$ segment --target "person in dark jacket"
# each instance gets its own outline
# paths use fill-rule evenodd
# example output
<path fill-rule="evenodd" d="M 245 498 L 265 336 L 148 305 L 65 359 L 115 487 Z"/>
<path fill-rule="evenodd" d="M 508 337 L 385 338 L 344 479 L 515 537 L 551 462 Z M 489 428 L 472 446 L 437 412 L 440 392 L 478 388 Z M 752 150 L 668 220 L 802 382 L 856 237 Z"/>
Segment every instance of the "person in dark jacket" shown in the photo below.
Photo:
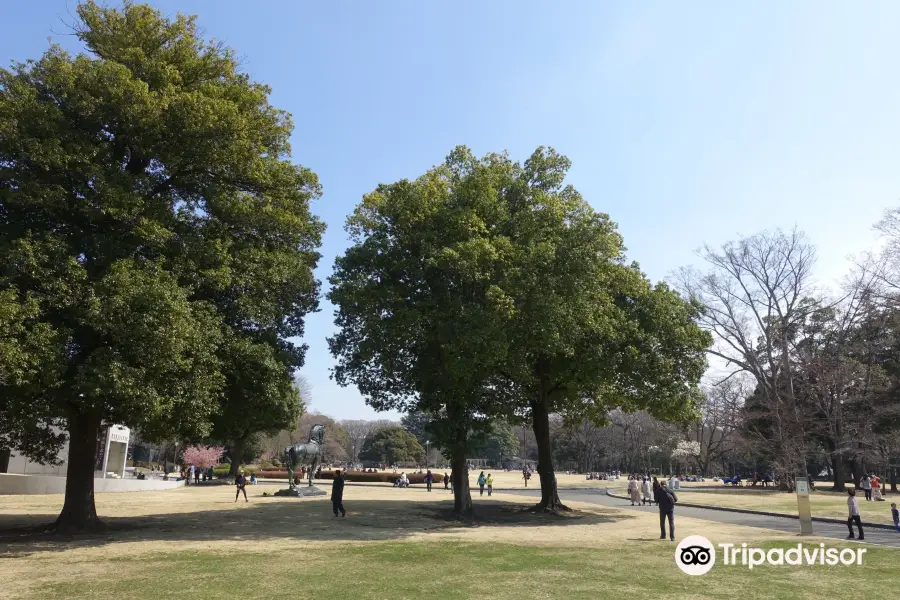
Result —
<path fill-rule="evenodd" d="M 246 491 L 245 486 L 246 488 L 247 480 L 244 474 L 241 470 L 238 475 L 235 479 L 235 484 L 237 489 L 236 492 L 235 502 L 237 502 L 240 495 L 242 491 L 246 502 L 248 502 Z"/>
<path fill-rule="evenodd" d="M 343 506 L 342 501 L 344 488 L 345 478 L 339 469 L 335 473 L 332 488 L 331 499 L 333 507 L 334 516 L 338 517 L 339 513 L 342 517 L 346 517 L 346 512 Z"/>
<path fill-rule="evenodd" d="M 445 490 L 449 490 L 450 478 L 449 476 L 446 472 L 443 477 L 443 481 L 445 489 Z"/>
<path fill-rule="evenodd" d="M 661 531 L 660 539 L 666 539 L 665 525 L 666 519 L 668 519 L 669 531 L 669 536 L 670 540 L 674 541 L 674 506 L 677 501 L 677 497 L 674 492 L 668 489 L 665 481 L 661 481 L 654 493 L 654 499 L 659 509 L 660 532 Z"/>

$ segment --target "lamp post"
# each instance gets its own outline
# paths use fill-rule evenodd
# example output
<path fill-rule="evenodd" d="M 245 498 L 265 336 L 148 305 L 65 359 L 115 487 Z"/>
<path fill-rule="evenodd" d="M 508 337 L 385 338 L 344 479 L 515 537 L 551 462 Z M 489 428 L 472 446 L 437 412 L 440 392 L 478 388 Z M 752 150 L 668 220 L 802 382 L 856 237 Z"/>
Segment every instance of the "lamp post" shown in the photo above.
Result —
<path fill-rule="evenodd" d="M 428 469 L 429 465 L 429 460 L 428 455 L 430 442 L 426 440 L 426 454 L 425 459 L 426 465 L 426 470 Z"/>

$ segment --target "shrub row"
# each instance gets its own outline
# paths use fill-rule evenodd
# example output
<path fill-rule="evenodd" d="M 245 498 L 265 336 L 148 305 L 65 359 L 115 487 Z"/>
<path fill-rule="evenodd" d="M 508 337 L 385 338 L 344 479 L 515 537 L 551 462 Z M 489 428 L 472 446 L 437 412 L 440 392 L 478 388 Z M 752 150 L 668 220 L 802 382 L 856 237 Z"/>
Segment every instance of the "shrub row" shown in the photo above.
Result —
<path fill-rule="evenodd" d="M 390 473 L 386 472 L 368 473 L 361 471 L 347 471 L 347 479 L 352 482 L 377 482 L 392 483 L 401 475 L 398 473 Z M 254 474 L 259 478 L 276 479 L 287 479 L 288 475 L 287 471 L 282 470 L 264 469 Z M 412 473 L 414 474 L 406 474 L 411 484 L 425 484 L 425 474 Z M 333 480 L 334 476 L 334 471 L 322 471 L 316 479 L 323 480 Z M 436 485 L 443 478 L 443 473 L 434 472 L 434 481 Z"/>

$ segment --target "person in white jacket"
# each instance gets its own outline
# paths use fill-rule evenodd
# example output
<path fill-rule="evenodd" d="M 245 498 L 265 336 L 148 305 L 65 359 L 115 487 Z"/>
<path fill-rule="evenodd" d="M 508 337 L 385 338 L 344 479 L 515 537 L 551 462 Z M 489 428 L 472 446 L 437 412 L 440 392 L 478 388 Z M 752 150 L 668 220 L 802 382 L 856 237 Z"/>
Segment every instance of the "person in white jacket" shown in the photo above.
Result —
<path fill-rule="evenodd" d="M 644 477 L 641 484 L 642 504 L 652 505 L 651 483 L 648 477 Z"/>
<path fill-rule="evenodd" d="M 847 524 L 849 531 L 848 539 L 854 539 L 854 534 L 853 525 L 856 524 L 858 531 L 858 537 L 855 539 L 864 540 L 864 534 L 859 509 L 859 505 L 856 496 L 856 490 L 852 488 L 847 490 L 848 496 L 847 502 L 848 508 L 848 515 Z"/>

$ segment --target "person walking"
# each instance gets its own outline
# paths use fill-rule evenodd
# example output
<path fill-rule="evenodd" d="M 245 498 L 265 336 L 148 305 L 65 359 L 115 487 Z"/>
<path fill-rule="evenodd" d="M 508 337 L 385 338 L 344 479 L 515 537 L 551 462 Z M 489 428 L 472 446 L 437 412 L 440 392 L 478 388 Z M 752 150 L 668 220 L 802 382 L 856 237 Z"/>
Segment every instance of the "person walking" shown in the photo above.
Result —
<path fill-rule="evenodd" d="M 199 467 L 195 468 L 194 468 L 192 464 L 192 470 L 194 478 L 194 483 L 199 485 L 200 481 L 201 470 Z"/>
<path fill-rule="evenodd" d="M 864 492 L 866 501 L 871 501 L 872 497 L 872 485 L 871 480 L 868 474 L 864 474 L 860 482 L 860 487 Z"/>
<path fill-rule="evenodd" d="M 485 487 L 486 481 L 485 473 L 482 471 L 479 476 L 477 480 L 477 483 L 480 489 L 480 495 L 483 496 Z"/>
<path fill-rule="evenodd" d="M 341 471 L 342 470 L 336 470 L 332 486 L 331 498 L 334 516 L 338 517 L 339 513 L 342 518 L 347 515 L 342 503 L 345 480 L 345 478 Z"/>
<path fill-rule="evenodd" d="M 644 477 L 641 486 L 642 504 L 652 505 L 651 487 L 651 483 L 649 477 Z"/>
<path fill-rule="evenodd" d="M 488 492 L 488 493 L 489 498 L 492 494 L 493 484 L 493 478 L 491 474 L 488 474 L 486 478 L 486 484 Z"/>
<path fill-rule="evenodd" d="M 449 490 L 450 479 L 449 475 L 445 472 L 443 478 L 443 482 L 445 490 Z"/>
<path fill-rule="evenodd" d="M 430 492 L 432 491 L 433 475 L 430 469 L 426 472 L 425 479 L 427 486 L 427 491 Z"/>
<path fill-rule="evenodd" d="M 523 468 L 523 473 L 524 485 L 527 489 L 528 482 L 530 475 L 527 468 Z"/>
<path fill-rule="evenodd" d="M 241 470 L 235 480 L 235 484 L 237 489 L 236 492 L 235 503 L 237 502 L 240 495 L 243 491 L 245 502 L 249 502 L 245 488 L 247 483 L 247 480 L 242 470 Z"/>
<path fill-rule="evenodd" d="M 674 506 L 677 501 L 677 496 L 671 491 L 666 488 L 666 482 L 662 481 L 656 490 L 654 498 L 657 504 L 659 511 L 659 519 L 661 535 L 660 539 L 664 540 L 666 537 L 665 524 L 668 519 L 669 531 L 669 537 L 672 542 L 675 538 L 674 533 Z"/>
<path fill-rule="evenodd" d="M 631 505 L 633 506 L 640 503 L 640 495 L 638 483 L 635 477 L 633 475 L 629 477 L 627 486 L 627 490 L 629 493 L 631 501 Z"/>
<path fill-rule="evenodd" d="M 858 537 L 855 539 L 864 540 L 864 534 L 860 515 L 858 502 L 855 489 L 847 489 L 848 497 L 847 501 L 848 509 L 848 515 L 847 524 L 849 531 L 848 539 L 854 539 L 853 523 L 856 524 L 858 531 Z"/>

